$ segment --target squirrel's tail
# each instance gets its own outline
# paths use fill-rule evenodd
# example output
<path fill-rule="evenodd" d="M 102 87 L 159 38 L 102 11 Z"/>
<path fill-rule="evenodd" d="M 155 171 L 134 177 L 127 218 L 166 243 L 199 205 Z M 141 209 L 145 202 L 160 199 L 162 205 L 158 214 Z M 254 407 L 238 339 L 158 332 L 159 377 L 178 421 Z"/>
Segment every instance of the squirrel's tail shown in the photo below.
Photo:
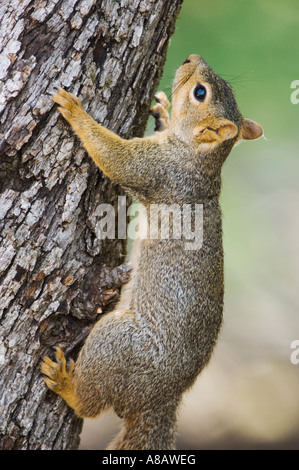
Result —
<path fill-rule="evenodd" d="M 175 449 L 176 419 L 176 409 L 172 410 L 168 407 L 158 412 L 150 411 L 126 418 L 124 423 L 123 428 L 110 444 L 106 450 L 170 450 Z"/>

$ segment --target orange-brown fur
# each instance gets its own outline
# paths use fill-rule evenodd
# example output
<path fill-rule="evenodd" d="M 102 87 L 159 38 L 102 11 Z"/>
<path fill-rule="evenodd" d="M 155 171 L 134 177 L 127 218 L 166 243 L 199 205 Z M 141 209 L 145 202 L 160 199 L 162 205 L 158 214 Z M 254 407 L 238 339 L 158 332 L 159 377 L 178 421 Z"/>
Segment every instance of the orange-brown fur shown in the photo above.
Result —
<path fill-rule="evenodd" d="M 61 395 L 79 416 L 97 416 L 104 408 L 113 407 L 116 413 L 124 419 L 124 427 L 109 448 L 118 449 L 171 449 L 175 448 L 176 414 L 182 395 L 194 382 L 197 376 L 209 361 L 221 327 L 223 306 L 223 260 L 221 214 L 219 199 L 221 184 L 221 167 L 236 142 L 242 139 L 254 139 L 262 135 L 262 128 L 254 122 L 243 118 L 237 106 L 231 87 L 214 72 L 199 55 L 191 55 L 177 71 L 173 87 L 172 116 L 169 121 L 168 113 L 169 103 L 164 93 L 157 95 L 158 104 L 152 110 L 159 132 L 149 137 L 125 140 L 98 124 L 84 111 L 78 98 L 62 89 L 54 98 L 60 112 L 72 127 L 99 168 L 115 182 L 121 185 L 149 209 L 151 204 L 203 204 L 203 243 L 199 250 L 185 250 L 184 240 L 172 239 L 147 239 L 136 242 L 136 261 L 133 277 L 125 294 L 115 311 L 109 313 L 94 326 L 85 343 L 76 362 L 67 367 L 62 351 L 57 351 L 56 362 L 45 357 L 42 367 L 47 387 Z M 206 88 L 206 99 L 201 103 L 195 98 L 194 89 L 199 82 Z"/>

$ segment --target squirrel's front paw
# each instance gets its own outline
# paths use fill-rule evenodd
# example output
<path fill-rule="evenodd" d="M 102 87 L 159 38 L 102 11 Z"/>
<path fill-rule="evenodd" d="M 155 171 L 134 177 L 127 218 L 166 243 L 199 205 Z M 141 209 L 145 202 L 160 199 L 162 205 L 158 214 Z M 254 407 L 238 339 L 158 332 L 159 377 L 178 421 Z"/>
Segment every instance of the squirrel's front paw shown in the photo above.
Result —
<path fill-rule="evenodd" d="M 60 88 L 59 92 L 53 95 L 52 97 L 55 102 L 60 105 L 58 108 L 58 110 L 67 121 L 71 123 L 78 117 L 83 110 L 80 99 L 74 95 L 65 91 L 64 89 Z"/>
<path fill-rule="evenodd" d="M 157 104 L 151 108 L 150 113 L 155 119 L 156 123 L 155 131 L 161 131 L 167 129 L 169 126 L 169 117 L 168 110 L 170 106 L 170 104 L 165 93 L 163 92 L 158 92 L 155 96 L 155 98 L 157 102 Z"/>
<path fill-rule="evenodd" d="M 70 365 L 66 365 L 66 360 L 64 354 L 60 348 L 56 348 L 56 362 L 52 361 L 48 356 L 45 356 L 41 365 L 41 372 L 45 375 L 44 380 L 49 389 L 60 395 L 65 398 L 64 394 L 65 395 L 69 392 L 72 387 L 72 376 L 75 363 L 72 359 Z"/>

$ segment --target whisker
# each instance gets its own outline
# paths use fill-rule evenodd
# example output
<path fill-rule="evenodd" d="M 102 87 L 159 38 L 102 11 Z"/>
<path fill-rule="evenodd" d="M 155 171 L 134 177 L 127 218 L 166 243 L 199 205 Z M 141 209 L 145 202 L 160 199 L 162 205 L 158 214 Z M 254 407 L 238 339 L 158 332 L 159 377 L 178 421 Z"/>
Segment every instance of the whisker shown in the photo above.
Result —
<path fill-rule="evenodd" d="M 170 95 L 169 94 L 168 98 L 170 102 L 172 98 L 180 89 L 189 79 L 191 77 L 184 77 L 184 78 L 180 80 L 180 81 L 172 91 Z"/>
<path fill-rule="evenodd" d="M 245 72 L 239 75 L 231 75 L 223 74 L 221 75 L 223 79 L 225 79 L 228 83 L 236 85 L 243 85 L 244 83 L 251 82 L 254 80 L 248 76 L 248 72 Z"/>
<path fill-rule="evenodd" d="M 179 90 L 189 79 L 189 77 L 184 77 L 173 90 L 171 94 L 171 96 L 172 96 L 179 91 Z"/>

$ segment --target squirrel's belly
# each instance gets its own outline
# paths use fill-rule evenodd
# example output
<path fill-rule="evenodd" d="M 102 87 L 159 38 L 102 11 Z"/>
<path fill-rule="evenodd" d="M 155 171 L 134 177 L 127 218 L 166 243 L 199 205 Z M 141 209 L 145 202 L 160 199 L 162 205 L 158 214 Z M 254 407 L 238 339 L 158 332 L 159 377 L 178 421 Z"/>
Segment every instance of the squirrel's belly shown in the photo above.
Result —
<path fill-rule="evenodd" d="M 221 322 L 223 307 L 223 259 L 222 244 L 216 252 L 207 245 L 203 245 L 200 251 L 192 252 L 183 252 L 180 241 L 172 240 L 164 250 L 164 256 L 152 247 L 147 246 L 141 252 L 135 279 L 132 289 L 135 313 L 144 326 L 148 324 L 150 328 L 154 328 L 157 336 L 170 341 L 175 337 L 179 347 L 184 351 L 189 348 L 199 348 L 198 344 L 204 342 L 202 338 L 212 335 L 217 336 Z M 142 274 L 142 278 L 138 273 L 139 269 Z"/>
<path fill-rule="evenodd" d="M 175 363 L 171 373 L 173 377 L 181 377 L 180 381 L 185 388 L 189 387 L 194 379 L 209 360 L 217 340 L 222 323 L 223 303 L 223 254 L 221 237 L 218 237 L 217 243 L 212 244 L 204 243 L 200 250 L 192 251 L 183 251 L 183 240 L 171 240 L 163 246 L 147 243 L 141 247 L 139 260 L 134 284 L 132 288 L 135 313 L 143 329 L 148 329 L 151 335 L 151 340 L 155 349 L 160 351 L 161 359 L 161 365 L 166 361 L 168 354 L 172 356 L 171 361 Z"/>
<path fill-rule="evenodd" d="M 163 240 L 156 243 L 142 243 L 134 281 L 132 285 L 132 293 L 141 312 L 147 312 L 151 313 L 153 309 L 158 310 L 162 313 L 174 309 L 177 322 L 184 317 L 184 313 L 194 313 L 194 310 L 208 308 L 211 303 L 223 303 L 223 259 L 222 240 L 219 239 L 216 247 L 204 242 L 200 250 L 184 250 L 184 241 L 178 240 Z"/>

